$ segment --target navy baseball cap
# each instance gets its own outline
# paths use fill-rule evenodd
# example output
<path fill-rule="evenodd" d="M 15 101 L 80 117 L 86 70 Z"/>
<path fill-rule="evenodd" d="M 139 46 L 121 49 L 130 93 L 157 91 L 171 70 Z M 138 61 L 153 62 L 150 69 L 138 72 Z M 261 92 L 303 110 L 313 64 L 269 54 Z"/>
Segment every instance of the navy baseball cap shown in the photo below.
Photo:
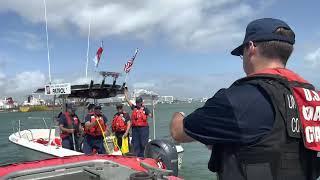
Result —
<path fill-rule="evenodd" d="M 122 109 L 123 107 L 123 105 L 121 104 L 117 104 L 116 107 L 116 109 Z"/>
<path fill-rule="evenodd" d="M 279 41 L 286 42 L 293 45 L 295 42 L 295 36 L 291 37 L 289 37 L 273 33 L 279 28 L 282 28 L 290 30 L 293 30 L 283 21 L 278 19 L 268 18 L 264 18 L 262 19 L 258 19 L 253 21 L 249 23 L 246 29 L 246 32 L 245 37 L 242 44 L 231 52 L 232 55 L 238 56 L 243 55 L 243 51 L 244 47 L 245 44 L 251 41 L 255 42 L 272 41 Z"/>
<path fill-rule="evenodd" d="M 136 103 L 142 103 L 143 101 L 142 97 L 137 97 L 136 99 Z"/>
<path fill-rule="evenodd" d="M 89 104 L 87 107 L 88 110 L 94 109 L 95 105 L 96 104 Z"/>
<path fill-rule="evenodd" d="M 94 109 L 102 110 L 100 109 L 102 109 L 101 105 L 95 105 Z"/>

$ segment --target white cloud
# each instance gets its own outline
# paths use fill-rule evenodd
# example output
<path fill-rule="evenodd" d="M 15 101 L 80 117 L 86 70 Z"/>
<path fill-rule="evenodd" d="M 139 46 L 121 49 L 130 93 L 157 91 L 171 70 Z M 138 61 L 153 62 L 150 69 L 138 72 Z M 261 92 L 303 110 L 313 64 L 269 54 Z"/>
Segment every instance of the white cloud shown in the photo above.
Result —
<path fill-rule="evenodd" d="M 209 97 L 213 96 L 215 92 L 221 88 L 226 88 L 232 84 L 232 82 L 244 75 L 243 74 L 237 73 L 224 73 L 220 74 L 213 74 L 204 76 L 200 78 L 192 76 L 164 75 L 151 75 L 146 79 L 142 82 L 135 83 L 130 87 L 131 82 L 128 83 L 129 87 L 135 89 L 141 88 L 153 91 L 162 95 L 171 95 L 182 98 L 183 97 L 203 97 L 207 96 Z M 158 77 L 155 79 L 150 79 L 153 77 Z M 132 89 L 129 90 L 132 91 Z"/>
<path fill-rule="evenodd" d="M 320 65 L 320 48 L 319 48 L 314 51 L 307 54 L 305 58 L 306 64 L 307 66 L 312 67 L 319 67 Z"/>
<path fill-rule="evenodd" d="M 153 82 L 137 82 L 133 84 L 133 86 L 135 89 L 144 88 L 148 89 L 153 88 L 155 87 L 155 83 Z"/>
<path fill-rule="evenodd" d="M 0 73 L 0 89 L 1 87 L 0 97 L 7 96 L 16 96 L 18 97 L 25 96 L 32 93 L 33 92 L 38 88 L 43 87 L 46 79 L 44 74 L 39 71 L 26 71 L 16 74 L 15 76 L 11 77 L 1 72 Z"/>
<path fill-rule="evenodd" d="M 71 84 L 89 84 L 91 80 L 90 78 L 81 77 L 73 81 L 72 82 Z"/>
<path fill-rule="evenodd" d="M 29 91 L 34 91 L 35 89 L 43 86 L 45 82 L 45 75 L 39 71 L 28 71 L 17 74 L 14 78 L 8 80 L 9 83 L 7 87 L 8 87 L 7 91 L 9 92 L 18 93 Z"/>
<path fill-rule="evenodd" d="M 145 0 L 135 1 L 124 0 L 122 1 L 111 0 L 107 1 L 93 0 L 89 1 L 85 0 L 69 1 L 71 0 L 61 0 L 57 1 L 47 1 L 47 12 L 48 16 L 49 30 L 55 29 L 65 31 L 71 29 L 74 34 L 74 28 L 78 29 L 81 34 L 85 36 L 88 30 L 88 24 L 91 18 L 91 34 L 96 38 L 112 36 L 153 40 L 154 37 L 160 37 L 161 39 L 184 48 L 201 50 L 206 49 L 223 48 L 233 42 L 237 42 L 241 41 L 244 30 L 242 22 L 247 21 L 261 11 L 269 3 L 257 3 L 253 6 L 249 2 L 237 0 L 217 0 L 213 1 L 203 0 L 178 0 L 174 1 L 170 0 L 152 1 Z M 27 20 L 34 23 L 44 23 L 44 10 L 43 1 L 35 0 L 24 1 L 18 0 L 11 0 L 9 1 L 0 1 L 0 11 L 11 11 L 15 12 Z"/>
<path fill-rule="evenodd" d="M 25 48 L 29 50 L 39 50 L 43 48 L 44 48 L 44 42 L 38 35 L 28 32 L 18 32 L 10 31 L 12 32 L 5 33 L 1 35 L 1 40 L 6 42 L 10 44 L 17 45 L 23 48 Z"/>

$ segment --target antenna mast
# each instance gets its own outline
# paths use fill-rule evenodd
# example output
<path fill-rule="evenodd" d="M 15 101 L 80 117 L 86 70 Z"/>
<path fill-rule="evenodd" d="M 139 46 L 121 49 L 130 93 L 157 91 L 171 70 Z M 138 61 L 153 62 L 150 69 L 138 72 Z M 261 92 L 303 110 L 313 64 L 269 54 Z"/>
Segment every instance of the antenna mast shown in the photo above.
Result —
<path fill-rule="evenodd" d="M 47 15 L 46 4 L 46 0 L 43 0 L 44 4 L 45 21 L 46 35 L 47 42 L 46 40 L 47 48 L 47 53 L 48 67 L 49 81 L 50 85 L 52 81 L 51 76 L 51 66 L 50 59 L 49 44 L 48 30 L 47 19 Z"/>

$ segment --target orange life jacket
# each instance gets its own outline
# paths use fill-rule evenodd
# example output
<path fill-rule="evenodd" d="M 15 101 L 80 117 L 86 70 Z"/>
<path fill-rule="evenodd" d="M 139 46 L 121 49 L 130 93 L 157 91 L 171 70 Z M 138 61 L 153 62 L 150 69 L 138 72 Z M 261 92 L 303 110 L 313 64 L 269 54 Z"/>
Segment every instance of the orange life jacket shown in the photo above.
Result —
<path fill-rule="evenodd" d="M 113 119 L 112 124 L 112 131 L 115 132 L 125 132 L 127 129 L 127 125 L 124 115 L 125 115 L 128 113 L 124 112 L 120 114 L 116 114 Z"/>
<path fill-rule="evenodd" d="M 145 113 L 144 107 L 139 108 L 141 109 L 135 108 L 134 108 L 131 116 L 132 126 L 136 126 L 141 127 L 148 126 L 147 115 Z"/>
<path fill-rule="evenodd" d="M 102 136 L 102 132 L 103 133 L 106 131 L 107 127 L 104 121 L 102 116 L 98 116 L 93 113 L 89 113 L 89 115 L 91 115 L 90 123 L 91 121 L 91 123 L 97 121 L 98 119 L 99 123 L 99 124 L 97 122 L 97 124 L 89 129 L 87 128 L 85 128 L 85 133 L 90 135 L 93 136 Z M 100 124 L 101 125 L 101 129 L 99 125 Z"/>
<path fill-rule="evenodd" d="M 69 126 L 64 128 L 77 129 L 79 126 L 79 120 L 77 116 L 73 116 L 73 120 L 72 121 L 71 116 L 69 112 L 64 112 L 63 114 L 65 115 L 67 122 L 67 126 Z M 60 136 L 61 139 L 63 139 L 70 135 L 69 133 L 61 131 Z"/>

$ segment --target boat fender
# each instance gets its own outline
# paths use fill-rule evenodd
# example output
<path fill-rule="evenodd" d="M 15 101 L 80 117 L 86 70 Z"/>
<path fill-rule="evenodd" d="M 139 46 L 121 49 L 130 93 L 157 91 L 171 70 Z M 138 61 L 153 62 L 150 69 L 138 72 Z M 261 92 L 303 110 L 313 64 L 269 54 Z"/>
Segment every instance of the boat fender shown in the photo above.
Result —
<path fill-rule="evenodd" d="M 177 176 L 178 176 L 178 154 L 174 143 L 168 140 L 164 139 L 160 140 L 161 139 L 157 139 L 151 141 L 146 145 L 144 153 L 144 157 L 149 158 L 155 159 L 162 163 L 163 163 L 167 170 L 172 170 L 172 175 Z"/>

